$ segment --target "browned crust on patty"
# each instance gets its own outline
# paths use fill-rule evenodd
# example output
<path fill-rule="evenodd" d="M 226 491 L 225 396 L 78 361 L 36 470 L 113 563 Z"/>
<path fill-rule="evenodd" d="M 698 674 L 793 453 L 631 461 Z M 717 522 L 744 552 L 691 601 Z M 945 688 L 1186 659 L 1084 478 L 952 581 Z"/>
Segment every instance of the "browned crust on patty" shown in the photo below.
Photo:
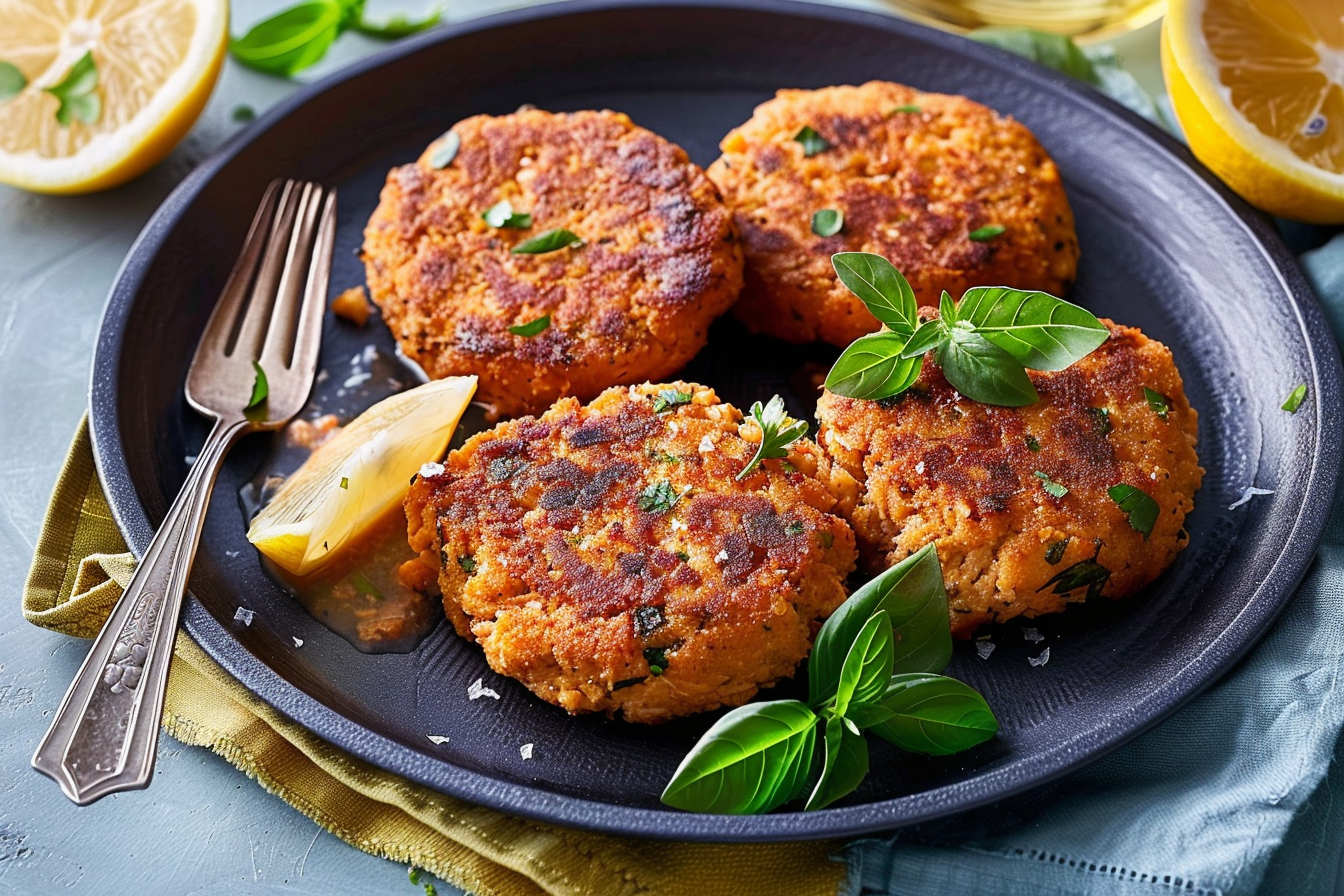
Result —
<path fill-rule="evenodd" d="M 529 110 L 503 116 L 474 116 L 453 126 L 462 143 L 454 160 L 439 171 L 430 165 L 437 141 L 415 163 L 392 169 L 365 232 L 363 255 L 371 294 L 405 353 L 435 378 L 470 373 L 480 376 L 477 397 L 501 416 L 540 411 L 565 394 L 589 399 L 610 385 L 662 378 L 681 368 L 705 343 L 708 324 L 731 305 L 740 290 L 742 259 L 732 220 L 715 187 L 680 148 L 611 111 L 560 114 Z M 566 228 L 585 240 L 583 246 L 537 255 L 511 255 L 510 248 L 547 230 Z M 491 228 L 481 214 L 503 199 L 533 217 L 530 229 Z M 530 339 L 507 330 L 549 314 L 552 326 Z"/>
<path fill-rule="evenodd" d="M 1196 457 L 1197 413 L 1189 404 L 1169 349 L 1135 329 L 1108 324 L 1111 336 L 1100 348 L 1063 372 L 1029 372 L 1042 401 L 1019 409 L 984 405 L 962 397 L 949 385 L 930 355 L 916 384 L 900 397 L 879 402 L 851 399 L 825 392 L 819 404 L 819 444 L 837 466 L 834 475 L 843 511 L 856 530 L 865 567 L 876 572 L 936 540 L 948 591 L 954 634 L 964 638 L 984 623 L 1061 611 L 1068 602 L 1086 598 L 1086 587 L 1059 594 L 1047 583 L 1066 568 L 1092 558 L 1112 573 L 1100 593 L 1113 599 L 1128 595 L 1153 580 L 1187 544 L 1183 524 L 1204 475 Z M 1121 483 L 1137 486 L 1156 500 L 1162 512 L 1148 538 L 1134 529 L 1107 489 Z M 1147 405 L 1145 385 L 1169 399 L 1170 410 L 1165 421 Z M 1069 490 L 1061 499 L 1046 493 L 1037 470 Z M 1068 540 L 1053 564 L 1046 558 L 1052 544 Z"/>
<path fill-rule="evenodd" d="M 678 383 L 609 389 L 588 405 L 564 398 L 539 418 L 524 417 L 475 436 L 448 457 L 444 473 L 415 481 L 406 502 L 411 546 L 437 575 L 448 615 L 460 633 L 480 643 L 493 670 L 516 678 L 539 696 L 574 713 L 600 711 L 648 723 L 745 702 L 760 688 L 792 674 L 824 619 L 845 599 L 843 580 L 856 562 L 853 532 L 833 511 L 835 499 L 815 476 L 821 453 L 808 439 L 795 443 L 787 459 L 768 460 L 738 483 L 734 478 L 755 451 L 760 429 L 704 386 Z M 677 498 L 670 510 L 644 509 L 639 500 L 646 487 L 667 481 Z M 668 387 L 693 393 L 692 403 L 655 413 L 653 400 Z M 666 671 L 654 675 L 646 649 L 666 653 Z"/>
<path fill-rule="evenodd" d="M 868 252 L 883 255 L 905 274 L 922 305 L 936 305 L 942 289 L 957 297 L 971 285 L 1004 285 L 1061 295 L 1074 280 L 1078 253 L 1073 217 L 1055 164 L 1025 126 L 965 97 L 926 93 L 902 85 L 874 81 L 863 85 L 781 91 L 721 141 L 722 156 L 707 169 L 733 209 L 746 251 L 746 282 L 735 312 L 751 329 L 794 342 L 825 341 L 842 346 L 879 327 L 867 310 L 837 279 L 829 259 L 836 252 Z M 844 229 L 833 237 L 820 237 L 811 232 L 811 214 L 820 209 L 837 209 L 844 213 Z M 808 157 L 794 136 L 806 125 L 818 131 L 833 147 Z M 1002 235 L 980 243 L 969 239 L 970 232 L 995 223 L 1007 228 Z M 919 112 L 892 111 L 914 105 Z"/>

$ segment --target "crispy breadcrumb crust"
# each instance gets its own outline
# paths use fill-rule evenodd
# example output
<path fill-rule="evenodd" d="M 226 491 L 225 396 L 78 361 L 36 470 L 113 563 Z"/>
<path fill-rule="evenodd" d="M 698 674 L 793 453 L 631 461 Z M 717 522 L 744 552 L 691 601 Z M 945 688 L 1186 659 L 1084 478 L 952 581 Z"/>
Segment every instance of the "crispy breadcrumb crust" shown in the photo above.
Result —
<path fill-rule="evenodd" d="M 1062 295 L 1074 279 L 1079 251 L 1072 214 L 1056 165 L 1026 127 L 964 97 L 926 93 L 898 84 L 874 81 L 860 86 L 840 86 L 814 90 L 782 90 L 721 141 L 722 156 L 707 169 L 734 211 L 746 252 L 746 282 L 734 313 L 753 330 L 795 342 L 825 341 L 842 346 L 879 327 L 869 312 L 836 278 L 829 258 L 838 251 L 882 254 L 906 275 L 922 305 L 936 305 L 944 288 L 954 296 L 975 285 L 1005 285 Z M 837 235 L 823 238 L 811 232 L 811 215 L 822 208 L 843 211 L 844 227 Z M 832 147 L 808 157 L 794 136 L 806 125 L 820 133 Z M 968 234 L 990 224 L 1005 227 L 1003 234 L 981 242 L 970 239 Z"/>
<path fill-rule="evenodd" d="M 793 445 L 787 459 L 770 459 L 737 482 L 761 437 L 759 428 L 705 386 L 678 383 L 609 389 L 588 405 L 565 397 L 539 418 L 520 418 L 475 436 L 448 457 L 442 474 L 416 480 L 406 500 L 410 543 L 421 559 L 405 576 L 437 575 L 448 616 L 461 634 L 480 643 L 493 670 L 518 679 L 540 697 L 573 713 L 601 711 L 637 722 L 654 722 L 745 702 L 761 688 L 793 674 L 821 624 L 846 597 L 843 582 L 857 560 L 853 532 L 833 511 L 836 499 L 815 476 L 822 452 L 806 438 Z M 658 394 L 670 389 L 693 394 L 690 403 L 655 411 Z M 666 482 L 662 504 L 641 506 L 641 496 Z"/>
<path fill-rule="evenodd" d="M 742 283 L 742 256 L 733 221 L 715 186 L 679 147 L 609 110 L 560 114 L 528 109 L 504 116 L 474 116 L 452 126 L 462 143 L 453 161 L 439 170 L 431 164 L 438 140 L 415 163 L 392 169 L 365 232 L 363 255 L 370 292 L 403 350 L 435 378 L 461 374 L 479 375 L 477 399 L 490 406 L 496 417 L 541 411 L 562 395 L 590 398 L 610 385 L 661 379 L 677 371 L 705 344 L 708 325 L 735 301 Z M 544 254 L 510 254 L 514 246 L 551 229 L 569 229 L 585 244 Z M 492 228 L 481 214 L 504 199 L 533 219 L 529 229 Z M 507 329 L 550 315 L 550 327 L 533 337 L 518 336 Z"/>
<path fill-rule="evenodd" d="M 965 399 L 949 385 L 930 354 L 916 384 L 903 395 L 884 401 L 856 400 L 825 392 L 820 401 L 818 442 L 833 464 L 827 470 L 843 512 L 855 528 L 865 568 L 877 572 L 936 540 L 948 594 L 954 635 L 965 638 L 985 623 L 1062 611 L 1067 603 L 1087 597 L 1086 586 L 1058 593 L 1050 580 L 1075 564 L 1093 559 L 1111 573 L 1099 594 L 1115 599 L 1130 594 L 1155 579 L 1187 544 L 1183 524 L 1204 475 L 1196 457 L 1197 413 L 1189 404 L 1169 349 L 1135 329 L 1107 322 L 1111 335 L 1099 349 L 1067 369 L 1053 373 L 1029 372 L 1042 401 L 1022 408 L 995 407 Z M 1148 538 L 1134 529 L 1107 490 L 1120 482 L 1140 488 L 1158 503 L 1161 513 Z M 1144 386 L 1164 396 L 1171 404 L 1165 420 L 1148 406 Z M 1037 470 L 1069 490 L 1061 499 L 1048 494 Z"/>

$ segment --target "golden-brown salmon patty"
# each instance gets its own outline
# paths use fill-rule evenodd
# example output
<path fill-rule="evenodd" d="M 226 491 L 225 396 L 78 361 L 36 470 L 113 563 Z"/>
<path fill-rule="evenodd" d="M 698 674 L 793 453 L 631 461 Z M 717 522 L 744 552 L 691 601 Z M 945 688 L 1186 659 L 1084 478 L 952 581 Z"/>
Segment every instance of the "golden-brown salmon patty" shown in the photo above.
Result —
<path fill-rule="evenodd" d="M 363 254 L 370 291 L 402 349 L 434 378 L 462 374 L 479 375 L 477 398 L 501 416 L 540 411 L 563 395 L 591 398 L 609 385 L 664 378 L 679 370 L 705 343 L 708 324 L 730 306 L 740 291 L 742 260 L 733 222 L 714 185 L 680 148 L 609 110 L 561 114 L 530 110 L 503 116 L 475 116 L 458 123 L 414 163 L 391 170 L 365 234 Z M 584 243 L 540 254 L 513 254 L 513 248 L 546 232 L 564 229 Z M 506 222 L 501 209 L 493 227 L 482 215 L 506 200 L 516 217 Z M 510 331 L 549 315 L 549 326 L 532 336 Z M 461 140 L 455 157 L 440 167 L 449 140 Z"/>
<path fill-rule="evenodd" d="M 863 85 L 781 91 L 721 141 L 722 156 L 707 169 L 734 211 L 746 252 L 746 282 L 735 312 L 751 329 L 794 342 L 824 341 L 843 346 L 880 326 L 863 304 L 836 279 L 829 258 L 836 252 L 871 252 L 887 257 L 909 280 L 921 305 L 936 305 L 942 289 L 956 296 L 972 285 L 1005 285 L 1062 295 L 1075 276 L 1078 248 L 1071 211 L 1055 164 L 1026 127 L 964 97 L 925 93 L 902 85 L 875 81 Z M 812 215 L 823 208 L 843 212 L 843 228 L 833 236 L 813 233 Z M 826 142 L 809 148 L 795 137 L 807 126 Z"/>
<path fill-rule="evenodd" d="M 1061 372 L 1029 374 L 1042 400 L 1020 409 L 979 404 L 956 393 L 929 354 L 919 379 L 907 392 L 882 402 L 851 399 L 825 392 L 819 404 L 819 445 L 840 469 L 832 470 L 843 511 L 856 530 L 865 566 L 875 572 L 936 540 L 948 593 L 954 634 L 965 637 L 983 623 L 1061 611 L 1067 603 L 1099 595 L 1118 599 L 1152 581 L 1187 544 L 1183 524 L 1204 475 L 1196 455 L 1197 412 L 1190 407 L 1169 349 L 1137 330 L 1108 323 L 1111 336 L 1094 352 Z M 1158 504 L 1159 513 L 1147 536 L 1136 530 L 1108 490 L 1117 484 L 1138 487 Z M 1155 393 L 1151 406 L 1144 387 Z"/>
<path fill-rule="evenodd" d="M 702 385 L 675 383 L 610 389 L 588 405 L 564 398 L 539 418 L 524 417 L 475 436 L 447 458 L 444 472 L 416 480 L 406 501 L 410 540 L 421 559 L 404 573 L 409 580 L 437 574 L 447 614 L 461 634 L 479 641 L 493 670 L 516 678 L 539 696 L 573 713 L 602 711 L 649 723 L 747 701 L 760 688 L 792 674 L 822 623 L 846 597 L 843 582 L 856 563 L 854 536 L 845 521 L 832 513 L 836 500 L 816 478 L 821 451 L 806 438 L 792 445 L 788 458 L 768 460 L 737 482 L 760 440 L 759 427 Z"/>

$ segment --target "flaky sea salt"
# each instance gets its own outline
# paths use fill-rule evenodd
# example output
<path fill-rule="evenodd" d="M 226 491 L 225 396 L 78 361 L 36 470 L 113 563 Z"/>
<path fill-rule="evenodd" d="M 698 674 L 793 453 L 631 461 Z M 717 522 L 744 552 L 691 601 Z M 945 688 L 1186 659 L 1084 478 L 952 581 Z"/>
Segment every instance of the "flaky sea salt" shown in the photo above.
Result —
<path fill-rule="evenodd" d="M 722 563 L 728 560 L 729 557 L 728 552 L 724 549 L 717 553 L 713 558 L 716 563 Z"/>
<path fill-rule="evenodd" d="M 479 699 L 480 697 L 487 696 L 497 700 L 501 699 L 499 694 L 494 690 L 483 685 L 483 679 L 478 678 L 475 682 L 470 685 L 467 691 L 468 698 L 472 701 Z"/>
<path fill-rule="evenodd" d="M 449 742 L 450 737 L 443 735 L 427 735 L 427 738 L 436 745 L 440 745 Z"/>
<path fill-rule="evenodd" d="M 1025 640 L 1035 643 L 1045 640 L 1043 636 L 1039 633 L 1037 629 L 1033 628 L 1023 628 L 1021 631 Z"/>
<path fill-rule="evenodd" d="M 671 522 L 670 527 L 672 531 L 686 531 L 688 527 L 686 524 L 678 519 L 673 519 Z"/>
<path fill-rule="evenodd" d="M 1274 491 L 1251 486 L 1245 489 L 1238 500 L 1229 506 L 1228 510 L 1233 510 L 1244 504 L 1248 503 L 1253 496 L 1273 495 Z"/>
<path fill-rule="evenodd" d="M 976 650 L 981 659 L 988 659 L 995 649 L 996 645 L 989 641 L 981 641 L 976 643 Z"/>
<path fill-rule="evenodd" d="M 520 755 L 523 760 L 531 760 L 533 757 L 533 752 L 534 746 L 531 742 L 520 746 Z"/>
<path fill-rule="evenodd" d="M 255 615 L 254 611 L 241 606 L 236 609 L 234 617 L 234 621 L 239 622 L 246 626 L 250 626 L 253 620 Z"/>
<path fill-rule="evenodd" d="M 1049 661 L 1050 655 L 1050 648 L 1046 647 L 1040 655 L 1036 657 L 1028 657 L 1028 662 L 1034 667 L 1045 665 Z"/>
<path fill-rule="evenodd" d="M 354 388 L 368 381 L 372 378 L 372 374 L 368 372 L 360 372 L 351 375 L 343 382 L 342 386 L 347 389 Z"/>
<path fill-rule="evenodd" d="M 418 474 L 420 478 L 425 478 L 439 475 L 443 473 L 445 469 L 442 464 L 435 462 L 427 462 L 421 466 Z"/>
<path fill-rule="evenodd" d="M 296 648 L 302 647 L 304 643 L 304 640 L 295 636 L 291 636 Z"/>
<path fill-rule="evenodd" d="M 925 463 L 921 460 L 916 464 L 914 469 L 917 474 L 923 474 L 925 469 Z"/>
<path fill-rule="evenodd" d="M 697 450 L 701 453 L 709 453 L 715 451 L 715 445 L 713 440 L 709 434 L 707 434 L 702 437 Z"/>

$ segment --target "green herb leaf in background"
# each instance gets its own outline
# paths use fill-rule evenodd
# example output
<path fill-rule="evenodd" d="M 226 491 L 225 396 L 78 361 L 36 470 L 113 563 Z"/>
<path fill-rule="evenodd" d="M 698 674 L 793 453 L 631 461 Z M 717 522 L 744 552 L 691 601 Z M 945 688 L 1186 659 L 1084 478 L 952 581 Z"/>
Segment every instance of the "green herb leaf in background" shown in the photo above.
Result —
<path fill-rule="evenodd" d="M 805 811 L 814 811 L 825 807 L 854 791 L 869 771 L 869 753 L 867 743 L 861 734 L 851 730 L 842 717 L 832 716 L 826 720 L 824 735 L 825 752 L 822 772 L 804 808 Z"/>
<path fill-rule="evenodd" d="M 681 763 L 660 798 L 668 805 L 691 811 L 725 814 L 744 814 L 768 811 L 797 796 L 812 764 L 817 716 L 801 701 L 787 700 L 743 705 L 723 715 L 705 734 Z"/>
<path fill-rule="evenodd" d="M 820 209 L 813 214 L 811 220 L 811 229 L 814 234 L 821 237 L 830 237 L 839 233 L 843 227 L 844 218 L 842 210 L 830 209 Z"/>
<path fill-rule="evenodd" d="M 959 319 L 971 323 L 977 333 L 1007 352 L 1023 367 L 1044 371 L 1058 371 L 1066 368 L 1092 352 L 1106 341 L 1110 332 L 1094 315 L 1082 308 L 1043 292 L 1018 290 L 1005 287 L 974 287 L 967 290 L 959 303 L 957 313 Z"/>
<path fill-rule="evenodd" d="M 924 671 L 942 672 L 952 657 L 952 644 L 945 589 L 935 546 L 930 544 L 885 571 L 856 590 L 823 625 L 817 635 L 809 661 L 809 694 L 813 706 L 822 707 L 836 694 L 843 665 L 851 648 L 868 619 L 884 610 L 893 628 L 900 631 L 902 637 L 893 644 L 893 670 L 899 672 Z"/>
<path fill-rule="evenodd" d="M 1131 527 L 1145 536 L 1145 540 L 1149 537 L 1160 513 L 1160 507 L 1154 499 L 1139 488 L 1126 484 L 1118 484 L 1108 488 L 1108 494 L 1127 515 Z"/>
<path fill-rule="evenodd" d="M 831 148 L 831 144 L 815 130 L 810 126 L 804 126 L 795 135 L 793 139 L 801 144 L 806 157 L 810 157 Z"/>
<path fill-rule="evenodd" d="M 515 212 L 510 200 L 502 200 L 489 208 L 482 215 L 482 219 L 490 226 L 494 228 L 525 229 L 532 226 L 532 214 Z"/>
<path fill-rule="evenodd" d="M 60 83 L 42 89 L 59 100 L 56 118 L 61 127 L 69 127 L 75 119 L 87 125 L 95 125 L 101 116 L 102 102 L 97 90 L 99 75 L 91 51 L 86 51 L 84 55 L 74 63 Z"/>
<path fill-rule="evenodd" d="M 1163 420 L 1167 420 L 1170 410 L 1170 401 L 1165 396 L 1146 386 L 1143 389 L 1146 402 L 1151 411 Z"/>
<path fill-rule="evenodd" d="M 903 349 L 901 354 L 901 358 L 922 358 L 928 351 L 935 350 L 941 342 L 945 341 L 948 337 L 947 329 L 941 319 L 923 321 Z"/>
<path fill-rule="evenodd" d="M 240 38 L 231 39 L 229 47 L 234 58 L 245 66 L 270 74 L 288 77 L 312 65 L 321 59 L 342 31 L 346 21 L 346 11 L 337 0 L 311 0 L 288 8 L 254 26 Z"/>
<path fill-rule="evenodd" d="M 994 737 L 998 730 L 998 722 L 982 695 L 967 685 L 953 678 L 929 673 L 893 675 L 880 705 L 891 713 L 891 717 L 872 726 L 870 730 L 902 749 L 930 755 L 947 755 L 969 749 Z"/>
<path fill-rule="evenodd" d="M 363 3 L 360 3 L 360 13 L 350 24 L 350 28 L 358 33 L 378 40 L 396 40 L 416 34 L 436 26 L 442 22 L 445 10 L 441 7 L 436 7 L 423 17 L 416 19 L 403 14 L 396 14 L 382 22 L 372 22 L 364 18 L 362 11 Z"/>
<path fill-rule="evenodd" d="M 1301 406 L 1307 394 L 1307 384 L 1300 384 L 1293 390 L 1281 406 L 1281 409 L 1291 413 L 1296 413 Z"/>
<path fill-rule="evenodd" d="M 788 447 L 807 434 L 808 424 L 804 421 L 795 420 L 786 413 L 783 399 L 775 394 L 764 407 L 757 400 L 751 408 L 749 415 L 757 424 L 761 431 L 762 437 L 755 453 L 748 463 L 734 479 L 741 480 L 764 459 L 787 457 Z"/>
<path fill-rule="evenodd" d="M 866 704 L 881 696 L 891 675 L 894 661 L 894 637 L 889 615 L 880 608 L 871 616 L 860 630 L 849 650 L 842 665 L 832 708 L 834 714 L 844 717 L 852 701 Z"/>
<path fill-rule="evenodd" d="M 1008 407 L 1018 407 L 1033 404 L 1039 400 L 1039 396 L 1021 364 L 1006 351 L 993 343 L 973 329 L 954 326 L 949 328 L 949 339 L 940 345 L 937 357 L 947 381 L 963 395 L 977 402 Z"/>
<path fill-rule="evenodd" d="M 19 69 L 11 63 L 0 60 L 0 103 L 8 100 L 20 93 L 27 85 L 28 81 Z"/>
<path fill-rule="evenodd" d="M 268 379 L 264 370 L 258 362 L 253 361 L 255 376 L 254 383 L 248 403 L 244 406 L 244 410 L 249 410 L 257 407 L 267 400 L 269 393 Z"/>
<path fill-rule="evenodd" d="M 580 246 L 584 243 L 582 238 L 567 229 L 560 228 L 546 231 L 515 246 L 510 250 L 512 254 L 545 254 L 571 247 Z"/>
<path fill-rule="evenodd" d="M 245 104 L 238 104 L 231 110 L 230 117 L 234 122 L 243 123 L 249 123 L 256 119 L 256 112 L 254 108 Z"/>
<path fill-rule="evenodd" d="M 923 356 L 903 357 L 908 337 L 892 332 L 883 331 L 861 337 L 845 349 L 833 365 L 825 380 L 825 388 L 834 393 L 853 398 L 877 400 L 894 396 L 908 389 L 918 378 L 923 366 Z"/>
<path fill-rule="evenodd" d="M 1003 225 L 991 224 L 972 230 L 968 235 L 968 239 L 977 242 L 987 242 L 996 238 L 1006 232 L 1006 228 Z"/>
<path fill-rule="evenodd" d="M 832 255 L 832 264 L 841 282 L 862 301 L 875 318 L 891 331 L 909 337 L 919 327 L 918 304 L 912 288 L 904 276 L 885 258 L 874 253 L 846 252 Z"/>
<path fill-rule="evenodd" d="M 657 415 L 666 411 L 691 402 L 693 398 L 693 394 L 673 388 L 660 390 L 653 402 L 653 410 Z"/>
<path fill-rule="evenodd" d="M 1038 593 L 1052 587 L 1055 595 L 1064 595 L 1080 588 L 1087 588 L 1086 598 L 1092 600 L 1100 596 L 1111 575 L 1111 571 L 1098 562 L 1099 552 L 1102 545 L 1099 539 L 1096 543 L 1096 550 L 1092 558 L 1075 563 L 1055 575 L 1040 588 Z"/>
<path fill-rule="evenodd" d="M 667 480 L 661 480 L 644 488 L 637 499 L 637 504 L 641 510 L 658 514 L 665 513 L 671 510 L 679 501 L 681 497 Z"/>

